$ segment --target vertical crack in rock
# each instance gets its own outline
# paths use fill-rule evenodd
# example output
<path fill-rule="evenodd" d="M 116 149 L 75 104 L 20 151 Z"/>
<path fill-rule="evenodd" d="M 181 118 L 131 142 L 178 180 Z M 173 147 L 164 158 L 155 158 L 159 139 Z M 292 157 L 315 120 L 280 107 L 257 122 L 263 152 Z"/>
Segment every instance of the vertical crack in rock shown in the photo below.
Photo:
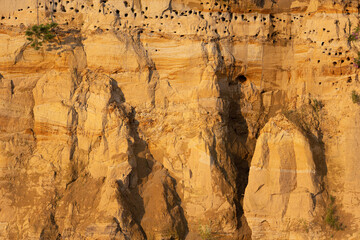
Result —
<path fill-rule="evenodd" d="M 55 221 L 54 214 L 52 213 L 51 212 L 49 218 L 47 221 L 46 225 L 42 231 L 41 232 L 40 236 L 40 240 L 59 240 L 61 239 L 61 235 L 58 230 L 58 227 Z"/>
<path fill-rule="evenodd" d="M 240 75 L 236 76 L 240 69 L 235 66 L 235 61 L 234 57 L 231 53 L 231 43 L 224 41 L 217 43 L 217 50 L 220 54 L 218 60 L 220 68 L 217 73 L 220 90 L 220 96 L 224 103 L 222 124 L 224 126 L 222 131 L 224 135 L 219 138 L 222 142 L 222 152 L 226 152 L 230 161 L 221 167 L 224 177 L 230 181 L 234 192 L 233 200 L 236 206 L 236 210 L 237 226 L 239 230 L 238 237 L 247 239 L 251 237 L 251 231 L 247 225 L 246 219 L 243 214 L 242 200 L 247 183 L 248 171 L 248 162 L 249 155 L 252 155 L 251 150 L 246 142 L 248 141 L 248 128 L 247 123 L 242 114 L 242 109 L 240 105 L 241 101 L 241 86 L 246 83 L 238 80 Z M 234 143 L 240 144 L 236 148 Z"/>

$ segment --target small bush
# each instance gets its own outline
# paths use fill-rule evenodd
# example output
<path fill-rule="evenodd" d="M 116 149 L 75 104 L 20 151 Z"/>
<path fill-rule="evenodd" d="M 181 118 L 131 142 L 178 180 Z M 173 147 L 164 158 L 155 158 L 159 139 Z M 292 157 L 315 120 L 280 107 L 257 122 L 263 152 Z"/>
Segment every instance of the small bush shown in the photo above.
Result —
<path fill-rule="evenodd" d="M 324 105 L 321 100 L 313 99 L 312 99 L 310 104 L 311 104 L 312 107 L 315 112 L 319 112 L 324 106 Z"/>
<path fill-rule="evenodd" d="M 354 90 L 353 89 L 351 96 L 353 103 L 359 104 L 360 102 L 360 95 Z"/>
<path fill-rule="evenodd" d="M 358 26 L 354 31 L 354 32 L 349 35 L 348 38 L 348 42 L 350 42 L 360 40 L 360 29 Z"/>
<path fill-rule="evenodd" d="M 55 38 L 55 30 L 54 30 L 57 26 L 58 24 L 53 22 L 52 23 L 46 24 L 34 25 L 26 30 L 25 35 L 27 36 L 27 40 L 30 41 L 31 46 L 36 50 L 39 50 L 43 43 L 48 42 Z"/>
<path fill-rule="evenodd" d="M 211 228 L 209 225 L 200 225 L 199 228 L 199 234 L 201 238 L 201 239 L 205 240 L 209 240 L 213 239 L 213 236 Z"/>
<path fill-rule="evenodd" d="M 353 60 L 354 62 L 353 61 L 353 65 L 355 68 L 359 68 L 360 66 L 360 52 L 358 52 L 358 57 L 354 58 Z"/>
<path fill-rule="evenodd" d="M 339 217 L 335 215 L 336 211 L 335 201 L 335 197 L 331 196 L 330 197 L 330 203 L 327 208 L 326 211 L 325 222 L 333 229 L 337 231 L 346 229 L 345 228 L 345 226 L 341 223 L 339 221 Z"/>
<path fill-rule="evenodd" d="M 299 228 L 307 233 L 309 233 L 310 229 L 310 223 L 307 221 L 301 218 L 298 221 L 297 227 L 299 230 Z"/>
<path fill-rule="evenodd" d="M 359 41 L 360 39 L 360 27 L 356 27 L 354 31 L 348 36 L 348 43 L 351 44 L 351 42 Z M 358 56 L 353 59 L 353 65 L 355 68 L 359 68 L 360 66 L 360 52 L 358 52 Z M 351 31 L 351 21 L 349 24 L 349 28 Z"/>

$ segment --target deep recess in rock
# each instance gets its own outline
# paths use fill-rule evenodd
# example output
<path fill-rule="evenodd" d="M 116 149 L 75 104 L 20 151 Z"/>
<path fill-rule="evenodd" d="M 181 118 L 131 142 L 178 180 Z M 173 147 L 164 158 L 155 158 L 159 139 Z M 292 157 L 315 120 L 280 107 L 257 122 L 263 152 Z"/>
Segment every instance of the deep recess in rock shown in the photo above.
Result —
<path fill-rule="evenodd" d="M 248 79 L 243 75 L 238 75 L 235 80 L 241 83 L 243 83 Z"/>

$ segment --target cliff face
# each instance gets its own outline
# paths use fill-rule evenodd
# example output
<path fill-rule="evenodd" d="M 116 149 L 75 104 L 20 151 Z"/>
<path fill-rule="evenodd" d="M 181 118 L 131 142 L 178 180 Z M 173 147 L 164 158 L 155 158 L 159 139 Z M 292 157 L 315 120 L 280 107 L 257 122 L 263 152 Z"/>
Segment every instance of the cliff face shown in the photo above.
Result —
<path fill-rule="evenodd" d="M 358 3 L 350 1 L 307 0 L 297 1 L 286 0 L 208 1 L 169 0 L 97 1 L 64 0 L 46 1 L 0 0 L 0 239 L 9 239 L 300 239 L 356 239 L 360 222 L 359 193 L 356 187 L 360 184 L 358 144 L 360 113 L 358 104 L 352 102 L 350 92 L 359 90 L 358 73 L 352 64 L 358 46 L 348 44 L 347 39 L 351 27 L 357 26 Z M 29 46 L 24 33 L 29 25 L 48 22 L 51 15 L 58 24 L 56 40 L 37 50 Z M 333 227 L 328 219 L 329 211 L 334 220 Z"/>

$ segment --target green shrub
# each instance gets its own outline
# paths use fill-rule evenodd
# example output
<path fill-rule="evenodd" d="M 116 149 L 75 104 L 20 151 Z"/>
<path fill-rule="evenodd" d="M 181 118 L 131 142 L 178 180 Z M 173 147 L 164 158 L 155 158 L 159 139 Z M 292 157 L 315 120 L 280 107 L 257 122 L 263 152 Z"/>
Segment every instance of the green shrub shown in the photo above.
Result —
<path fill-rule="evenodd" d="M 201 238 L 201 239 L 205 240 L 209 240 L 213 239 L 213 236 L 211 228 L 209 225 L 200 225 L 199 228 L 199 234 Z"/>
<path fill-rule="evenodd" d="M 335 197 L 331 196 L 330 197 L 330 203 L 327 208 L 326 210 L 325 221 L 331 228 L 337 231 L 346 229 L 345 228 L 345 226 L 341 223 L 339 221 L 339 217 L 334 214 L 336 214 Z"/>
<path fill-rule="evenodd" d="M 312 107 L 315 112 L 319 112 L 324 106 L 324 105 L 321 100 L 313 99 L 312 99 L 310 104 L 311 104 Z"/>
<path fill-rule="evenodd" d="M 353 60 L 354 62 L 353 61 L 353 65 L 355 68 L 359 68 L 360 66 L 360 52 L 358 52 L 358 57 L 354 58 Z"/>
<path fill-rule="evenodd" d="M 300 219 L 299 222 L 301 227 L 305 232 L 309 233 L 309 224 L 306 220 L 302 219 Z"/>
<path fill-rule="evenodd" d="M 359 36 L 360 32 L 360 28 L 358 26 L 354 31 L 354 32 L 349 35 L 348 38 L 348 42 L 350 42 L 360 40 L 360 34 Z"/>
<path fill-rule="evenodd" d="M 356 27 L 354 31 L 353 32 L 349 34 L 348 39 L 347 39 L 349 44 L 351 44 L 351 42 L 359 41 L 360 39 L 360 27 Z M 355 68 L 359 68 L 360 66 L 360 52 L 358 52 L 358 56 L 353 59 L 353 65 Z M 349 31 L 351 31 L 351 22 L 349 22 Z"/>
<path fill-rule="evenodd" d="M 39 50 L 43 43 L 48 42 L 55 38 L 55 30 L 54 30 L 57 26 L 58 24 L 53 22 L 52 23 L 46 24 L 34 25 L 27 30 L 26 29 L 25 35 L 27 36 L 27 40 L 30 41 L 31 46 L 36 50 Z"/>
<path fill-rule="evenodd" d="M 354 90 L 353 89 L 351 96 L 353 103 L 358 103 L 356 104 L 360 103 L 360 95 Z"/>

